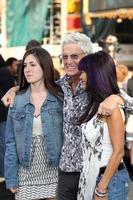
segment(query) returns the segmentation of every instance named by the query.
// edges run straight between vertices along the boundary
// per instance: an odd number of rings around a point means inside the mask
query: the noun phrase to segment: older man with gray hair
[[[77,197],[78,183],[82,162],[81,139],[81,132],[79,122],[80,116],[85,112],[87,105],[88,107],[89,98],[86,92],[83,87],[82,83],[79,78],[80,77],[80,73],[78,69],[78,64],[81,59],[86,55],[93,52],[92,42],[87,36],[81,33],[75,32],[77,33],[71,33],[67,34],[63,41],[62,46],[62,52],[61,57],[64,67],[66,74],[59,82],[60,86],[61,86],[64,93],[64,105],[63,109],[64,123],[63,127],[64,139],[64,143],[62,149],[60,161],[59,182],[59,189],[58,187],[59,199],[62,200],[69,199],[69,200],[78,198]]]
[[[87,93],[84,89],[82,81],[80,79],[80,72],[78,69],[78,64],[81,59],[86,55],[93,52],[93,48],[92,43],[89,37],[84,34],[76,32],[77,33],[70,33],[66,35],[63,41],[62,46],[62,52],[61,57],[64,67],[66,74],[59,82],[60,85],[64,93],[64,105],[63,109],[64,123],[63,127],[64,139],[64,143],[62,149],[59,168],[58,196],[59,200],[76,200],[77,196],[78,186],[80,173],[82,165],[81,137],[81,129],[79,120],[85,111],[89,104],[90,98]],[[123,104],[123,100],[121,98],[114,95],[108,99],[108,107],[110,113],[110,107],[114,108],[117,103],[117,101]],[[98,112],[106,112],[103,114],[107,114],[108,109],[104,109],[100,108]],[[111,102],[113,98],[114,102]],[[104,107],[104,102],[103,105]]]

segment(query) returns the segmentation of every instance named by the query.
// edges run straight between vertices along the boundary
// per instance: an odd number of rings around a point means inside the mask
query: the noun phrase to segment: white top
[[[32,137],[39,136],[37,135],[42,135],[43,132],[42,131],[41,116],[40,114],[39,116],[35,117],[34,115],[33,124],[33,128]]]
[[[106,166],[107,165],[113,151],[112,145],[110,140],[110,136],[108,130],[107,123],[104,123],[104,131],[102,143],[102,148],[103,150],[101,158],[100,167]]]
[[[113,150],[110,138],[108,129],[107,124],[105,121],[101,121],[96,114],[91,120],[86,123],[82,124],[82,141],[83,161],[83,167],[80,176],[79,184],[79,188],[77,200],[82,200],[83,195],[84,196],[84,200],[92,200],[93,195],[97,177],[98,177],[99,171],[101,167],[106,166],[111,156]],[[122,110],[122,115],[124,118],[124,113]]]

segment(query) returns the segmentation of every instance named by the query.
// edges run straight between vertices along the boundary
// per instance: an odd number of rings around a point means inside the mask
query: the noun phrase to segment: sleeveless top
[[[96,184],[96,180],[98,176],[100,168],[107,165],[113,150],[106,121],[103,121],[99,119],[97,113],[91,120],[87,122],[82,124],[82,142],[83,160],[83,164],[80,176],[78,193],[77,200],[92,200],[94,191]],[[124,113],[121,114],[124,116]]]

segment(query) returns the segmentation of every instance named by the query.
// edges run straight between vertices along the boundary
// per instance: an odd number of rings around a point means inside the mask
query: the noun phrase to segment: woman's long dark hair
[[[79,70],[82,71],[86,72],[87,76],[87,80],[88,82],[87,86],[88,94],[92,96],[91,101],[84,115],[82,116],[81,121],[81,122],[85,121],[89,121],[96,113],[98,109],[99,105],[104,99],[113,94],[118,94],[120,93],[119,88],[117,82],[116,72],[116,68],[115,63],[113,59],[108,53],[103,51],[101,51],[91,54],[88,55],[83,58],[82,59],[79,64]]]
[[[43,71],[44,77],[44,82],[45,86],[49,92],[58,98],[61,99],[63,98],[63,94],[61,88],[55,83],[54,78],[54,68],[52,58],[48,52],[44,49],[40,47],[35,47],[31,49],[30,49],[24,54],[22,62],[19,73],[19,83],[20,87],[19,91],[22,91],[28,88],[30,84],[26,81],[26,79],[24,75],[24,62],[27,56],[29,55],[33,55],[37,60],[37,61],[40,65]]]

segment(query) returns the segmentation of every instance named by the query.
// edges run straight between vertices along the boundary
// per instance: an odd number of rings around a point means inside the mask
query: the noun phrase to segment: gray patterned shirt
[[[79,120],[80,118],[85,111],[89,102],[89,98],[86,91],[84,90],[81,81],[77,87],[76,92],[74,95],[73,93],[70,86],[71,82],[70,78],[66,75],[58,82],[60,86],[61,86],[64,93],[64,102],[63,113],[64,121],[63,128],[64,138],[64,142],[61,154],[60,164],[60,168],[62,171],[69,172],[79,172],[81,169],[82,158],[81,143],[81,128],[79,124],[78,126]]]
[[[125,106],[125,111],[129,112],[129,113],[133,114],[133,98],[128,95],[127,94],[124,90],[121,89],[120,92],[121,92],[120,96],[122,96],[125,101],[124,108]]]

